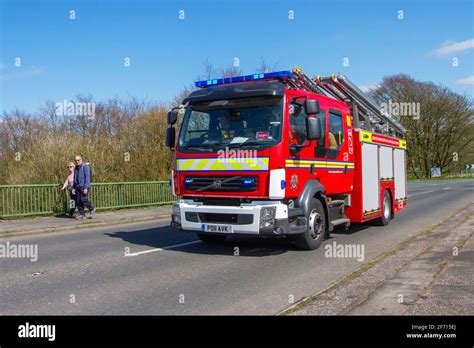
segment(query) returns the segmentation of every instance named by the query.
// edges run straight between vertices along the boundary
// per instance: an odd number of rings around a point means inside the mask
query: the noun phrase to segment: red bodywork
[[[355,161],[355,168],[353,180],[354,186],[351,197],[351,206],[346,208],[345,213],[348,218],[353,222],[362,222],[374,219],[381,216],[382,212],[368,216],[364,215],[362,199],[363,199],[362,186],[362,150],[361,152],[362,143],[360,140],[360,136],[357,130],[354,137]],[[380,180],[380,194],[379,201],[382,202],[384,192],[387,188],[394,198],[395,196],[395,187],[394,180]],[[379,135],[380,140],[379,143],[386,145],[392,144],[394,147],[398,147],[399,139]],[[394,213],[399,211],[405,207],[407,202],[398,203],[392,198],[392,210]]]
[[[264,199],[269,199],[269,178],[270,170],[284,168],[286,169],[286,184],[285,199],[294,199],[298,197],[309,179],[317,179],[325,188],[325,195],[330,198],[332,195],[351,194],[351,205],[347,207],[345,213],[352,222],[361,222],[379,217],[381,213],[375,214],[369,217],[363,215],[362,211],[361,170],[361,144],[359,138],[359,132],[353,129],[350,109],[346,103],[321,95],[302,90],[295,90],[286,88],[284,103],[283,133],[281,142],[270,148],[258,152],[258,157],[269,157],[268,171],[253,172],[239,171],[239,175],[258,175],[258,185],[256,190],[251,192],[220,192],[216,191],[208,192],[199,192],[186,190],[184,183],[185,176],[209,176],[210,172],[196,171],[180,172],[174,169],[174,187],[176,195],[188,197],[218,197]],[[339,152],[335,158],[315,157],[315,151],[316,141],[311,141],[310,146],[303,148],[297,156],[291,156],[289,147],[290,143],[289,128],[289,105],[292,98],[302,96],[319,101],[320,107],[326,114],[326,136],[329,129],[329,110],[334,110],[342,113],[344,141],[340,148]],[[177,146],[176,151],[176,159],[218,158],[217,154],[201,153],[182,153]],[[313,174],[308,167],[297,167],[288,165],[288,161],[302,163],[307,160],[315,163]],[[390,189],[394,198],[394,184],[383,182],[381,186],[381,194],[385,188]],[[212,171],[212,175],[218,175],[222,176],[231,175],[226,171]],[[394,203],[393,212],[400,210],[407,203],[399,204]],[[325,136],[325,147],[329,148],[329,138]],[[394,141],[398,139],[385,137]]]

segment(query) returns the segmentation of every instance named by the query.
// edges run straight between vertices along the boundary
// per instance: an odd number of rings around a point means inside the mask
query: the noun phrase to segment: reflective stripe
[[[209,161],[208,159],[204,159],[200,161],[196,164],[195,169],[196,170],[202,170]]]
[[[366,142],[372,142],[372,133],[367,131],[362,130],[360,133],[360,140]]]
[[[178,159],[178,170],[185,170],[189,169],[189,168],[192,163],[192,161],[182,161],[180,166],[180,162]]]
[[[352,116],[348,115],[346,117],[346,122],[347,126],[351,127],[352,125],[351,121],[351,117]]]
[[[309,168],[313,164],[316,169],[323,169],[327,168],[332,169],[343,169],[347,166],[348,169],[353,169],[355,165],[354,162],[336,161],[328,161],[306,160],[301,160],[287,159],[285,162],[287,168]]]
[[[398,148],[406,149],[407,145],[406,140],[402,139],[395,138],[370,132],[369,131],[361,130],[360,133],[360,141],[368,143],[373,143]]]
[[[177,167],[178,171],[264,171],[269,169],[269,157],[258,157],[256,158],[199,158],[177,159]],[[309,168],[313,163],[316,169],[326,168],[333,169],[343,169],[347,166],[348,169],[354,169],[354,162],[336,161],[303,160],[302,160],[288,159],[285,162],[287,168]]]
[[[257,157],[255,158],[197,158],[177,159],[177,170],[180,171],[261,171],[268,170],[269,164],[269,157]]]

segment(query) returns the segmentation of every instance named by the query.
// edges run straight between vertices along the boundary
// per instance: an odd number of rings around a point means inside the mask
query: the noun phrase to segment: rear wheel
[[[382,216],[374,220],[374,224],[380,226],[384,226],[388,225],[392,217],[392,203],[391,196],[388,190],[385,190],[382,202]]]
[[[198,238],[202,241],[206,243],[221,243],[225,241],[226,237],[225,235],[218,235],[206,234],[198,233]]]
[[[308,222],[308,228],[306,232],[294,236],[293,240],[296,246],[301,249],[308,250],[313,250],[318,248],[321,244],[324,238],[326,230],[325,213],[322,204],[318,199],[314,199],[312,203],[311,208],[309,211]]]

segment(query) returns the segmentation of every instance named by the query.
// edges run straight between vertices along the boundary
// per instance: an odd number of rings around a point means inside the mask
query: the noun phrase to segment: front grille
[[[196,191],[200,189],[204,191],[253,191],[257,189],[258,181],[258,176],[234,176],[234,180],[232,176],[193,176],[191,177],[185,177],[184,180],[185,185],[184,186],[186,190]],[[230,181],[223,182],[228,179]],[[204,187],[209,186],[206,188]]]
[[[204,213],[186,212],[185,215],[186,220],[191,222],[208,223],[226,223],[239,225],[252,224],[253,222],[253,214],[234,214],[212,213]]]
[[[203,205],[218,206],[239,206],[242,204],[241,203],[240,199],[220,198],[206,198],[201,200],[203,204]]]

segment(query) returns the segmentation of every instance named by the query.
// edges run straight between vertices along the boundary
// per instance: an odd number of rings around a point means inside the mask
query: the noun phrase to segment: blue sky
[[[214,0],[156,1],[135,0],[106,1],[1,0],[0,112],[17,108],[32,112],[42,106],[45,100],[60,102],[73,99],[77,94],[90,94],[100,100],[115,97],[135,97],[167,103],[203,71],[203,62],[206,58],[217,68],[232,66],[235,57],[239,58],[242,71],[247,74],[253,73],[260,64],[261,57],[282,71],[299,64],[309,75],[328,75],[334,72],[346,73],[351,80],[364,87],[373,86],[386,75],[406,73],[417,79],[444,84],[458,92],[473,95],[474,65],[473,1],[301,1],[296,0],[264,1],[218,1]],[[124,57],[130,57],[130,67],[124,67]],[[21,57],[21,67],[15,67],[16,57]],[[349,67],[342,66],[344,57],[349,58]],[[75,10],[76,19],[70,20],[70,10]],[[458,58],[458,67],[453,67],[453,58]],[[293,11],[295,19],[289,19],[289,11]],[[180,10],[184,11],[184,20],[179,18]],[[403,19],[399,19],[399,10],[403,10]]]

